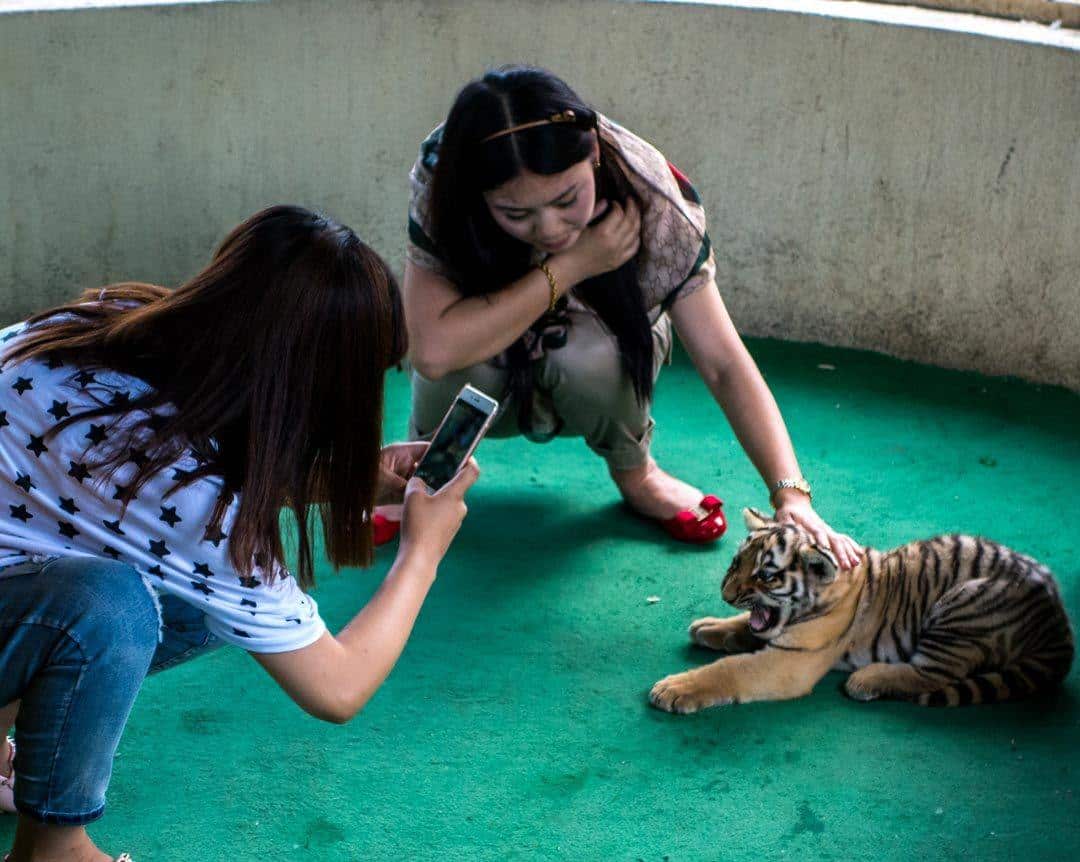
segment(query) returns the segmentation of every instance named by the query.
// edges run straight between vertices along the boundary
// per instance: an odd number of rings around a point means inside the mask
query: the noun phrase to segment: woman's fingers
[[[438,494],[456,495],[464,497],[465,492],[479,479],[480,471],[477,462],[473,457],[469,460],[450,481],[439,490]]]
[[[616,227],[620,244],[620,255],[623,263],[632,258],[637,252],[640,245],[640,215],[637,207],[633,200],[628,200],[621,221]]]
[[[853,568],[859,563],[861,556],[861,548],[848,536],[844,534],[834,534],[832,538],[832,548],[835,553],[842,568],[847,569]]]
[[[480,475],[475,460],[470,459],[457,474],[438,491],[434,491],[415,475],[407,485],[402,522],[401,548],[416,548],[436,562],[442,559],[459,529],[467,513],[467,507],[464,499],[465,493]]]
[[[851,569],[858,565],[861,559],[862,549],[847,535],[826,530],[813,533],[819,546],[828,549],[834,554],[841,569]]]
[[[625,213],[623,206],[617,202],[609,202],[608,209],[608,214],[601,223],[602,226],[610,230],[616,230],[622,223]]]
[[[865,550],[862,546],[850,537],[845,535],[844,538],[847,542],[850,565],[849,567],[853,567],[859,564],[864,556]]]
[[[864,549],[848,535],[836,532],[811,510],[805,511],[793,511],[786,508],[779,508],[774,515],[777,523],[792,523],[806,531],[820,548],[832,551],[841,569],[852,569],[861,562]]]
[[[389,444],[381,450],[381,465],[387,471],[408,478],[415,469],[416,464],[422,457],[429,445],[426,441]]]
[[[857,554],[862,554],[863,548],[852,537],[846,534],[838,534],[839,537],[851,551]]]
[[[587,266],[586,275],[590,277],[618,269],[635,255],[639,249],[641,224],[639,211],[632,199],[623,204],[615,201],[598,201],[594,208],[594,218],[582,235],[576,252],[585,257]],[[597,220],[595,213],[606,213]]]
[[[406,499],[414,494],[419,493],[429,495],[435,493],[422,478],[414,475],[407,481],[404,496]]]

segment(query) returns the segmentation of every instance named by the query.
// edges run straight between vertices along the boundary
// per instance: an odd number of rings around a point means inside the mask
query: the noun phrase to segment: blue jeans
[[[85,557],[63,557],[11,567],[0,580],[0,706],[21,699],[16,728],[18,752],[15,764],[15,803],[20,813],[50,824],[83,825],[101,817],[115,753],[138,690],[147,674],[179,663],[220,644],[205,627],[201,610],[169,595],[157,600],[142,575],[128,565],[111,560]]]

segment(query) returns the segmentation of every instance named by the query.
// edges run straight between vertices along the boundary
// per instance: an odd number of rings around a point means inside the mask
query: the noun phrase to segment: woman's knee
[[[59,558],[42,569],[41,575],[54,582],[56,589],[49,592],[54,616],[67,616],[64,626],[68,636],[78,644],[88,661],[106,657],[115,666],[130,663],[134,669],[147,666],[157,646],[161,622],[159,605],[152,589],[139,572],[129,565],[116,561],[84,557]]]
[[[604,339],[583,350],[563,350],[550,352],[546,358],[547,369],[541,382],[552,392],[560,413],[568,407],[594,415],[621,416],[639,412],[632,383],[623,366],[617,345]]]
[[[411,378],[411,395],[412,407],[409,426],[409,435],[411,439],[419,439],[431,434],[435,429],[463,383],[465,377],[460,373],[456,372],[436,380],[432,380],[423,376],[414,369]]]
[[[412,387],[412,409],[409,422],[409,438],[415,440],[428,438],[436,429],[463,386],[467,383],[496,399],[504,397],[507,380],[507,372],[488,363],[481,363],[450,374],[434,382],[413,371],[411,383]],[[504,436],[494,427],[489,430],[488,436]]]

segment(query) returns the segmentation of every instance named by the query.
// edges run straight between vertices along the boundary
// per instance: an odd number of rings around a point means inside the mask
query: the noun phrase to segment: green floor
[[[709,550],[673,546],[655,529],[624,514],[600,464],[577,440],[536,447],[520,441],[486,441],[479,452],[484,474],[471,496],[469,517],[445,564],[405,655],[385,687],[351,725],[335,728],[306,717],[238,650],[225,650],[147,681],[120,748],[106,818],[91,831],[103,848],[150,860],[672,860],[1074,860],[1080,857],[1080,673],[1053,702],[932,711],[895,703],[858,704],[843,698],[836,673],[803,700],[715,709],[684,718],[649,709],[645,695],[656,678],[709,659],[686,645],[686,626],[695,616],[726,612],[717,588],[741,529],[740,508],[767,502],[758,480],[691,367],[684,362],[664,371],[658,391],[656,454],[664,466],[726,499],[733,523],[729,536]],[[991,536],[1046,561],[1059,576],[1072,619],[1080,621],[1080,561],[1074,550],[1080,519],[1080,398],[1065,391],[926,368],[859,352],[770,342],[750,343],[781,405],[824,516],[862,541],[882,548],[939,532],[964,531]],[[374,589],[391,558],[384,550],[372,572],[323,573],[316,597],[333,628],[344,623]],[[390,391],[388,436],[400,436],[407,416],[407,381],[397,374]],[[10,840],[12,821],[4,819],[0,839]]]

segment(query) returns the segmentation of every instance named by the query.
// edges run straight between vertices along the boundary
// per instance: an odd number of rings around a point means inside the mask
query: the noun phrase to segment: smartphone
[[[430,445],[416,468],[414,475],[420,478],[433,490],[438,490],[453,478],[470,457],[494,418],[498,405],[496,400],[470,385],[466,384],[457,395],[433,436]]]

